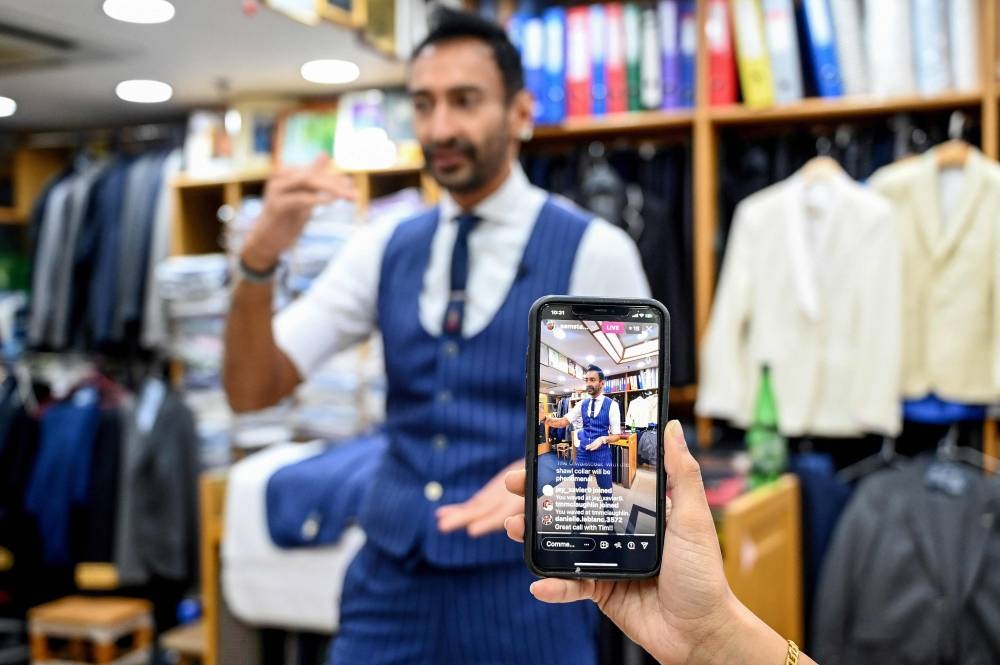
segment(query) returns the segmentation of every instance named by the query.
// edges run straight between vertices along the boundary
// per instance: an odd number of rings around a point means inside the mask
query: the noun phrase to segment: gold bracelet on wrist
[[[788,649],[786,657],[785,665],[797,665],[800,652],[799,648],[793,640],[788,640]]]

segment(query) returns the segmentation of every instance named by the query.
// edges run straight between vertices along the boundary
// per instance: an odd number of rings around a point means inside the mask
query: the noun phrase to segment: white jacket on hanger
[[[967,403],[991,403],[1000,399],[1000,167],[975,149],[970,149],[954,204],[942,204],[936,150],[880,169],[871,179],[872,186],[891,200],[897,209],[903,250],[904,335],[903,340],[903,391],[906,397],[921,398],[932,392],[944,399]]]
[[[737,208],[702,353],[697,414],[725,419],[745,428],[750,424],[764,364],[770,367],[781,432],[786,435],[853,436],[868,432],[896,434],[900,427],[899,373],[900,361],[900,271],[899,242],[893,208],[884,198],[858,185],[840,171],[818,181],[799,174],[748,197]]]
[[[650,422],[650,414],[651,410],[648,403],[650,399],[643,396],[639,396],[632,399],[629,404],[626,415],[626,424],[630,427],[647,427]]]

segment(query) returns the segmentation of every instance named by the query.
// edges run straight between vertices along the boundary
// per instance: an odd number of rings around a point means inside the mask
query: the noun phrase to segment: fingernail
[[[668,424],[668,431],[669,435],[675,438],[675,441],[678,446],[686,447],[686,443],[684,437],[683,429],[678,420],[671,420]]]
[[[538,583],[537,581],[532,583],[529,587],[529,592],[533,595],[535,595],[535,588]]]
[[[505,530],[508,528],[508,523],[511,518],[512,517],[508,517],[504,519],[503,526]]]

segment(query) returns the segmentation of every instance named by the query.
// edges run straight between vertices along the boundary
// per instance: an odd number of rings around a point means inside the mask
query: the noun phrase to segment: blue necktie
[[[480,219],[475,214],[463,213],[455,218],[458,228],[453,249],[450,276],[450,292],[442,329],[446,336],[460,337],[462,330],[469,264],[468,235]]]

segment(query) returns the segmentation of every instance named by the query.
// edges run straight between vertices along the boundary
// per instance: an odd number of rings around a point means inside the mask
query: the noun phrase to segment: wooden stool
[[[176,627],[165,632],[160,636],[159,643],[162,649],[176,654],[178,658],[177,665],[191,665],[202,662],[205,649],[205,633],[203,621],[199,621]]]
[[[139,599],[71,596],[31,609],[28,614],[31,655],[31,662],[35,665],[52,664],[67,665],[71,663],[113,665],[137,665],[150,663],[152,639],[152,605],[147,601]],[[65,647],[60,650],[59,643],[64,643]]]

